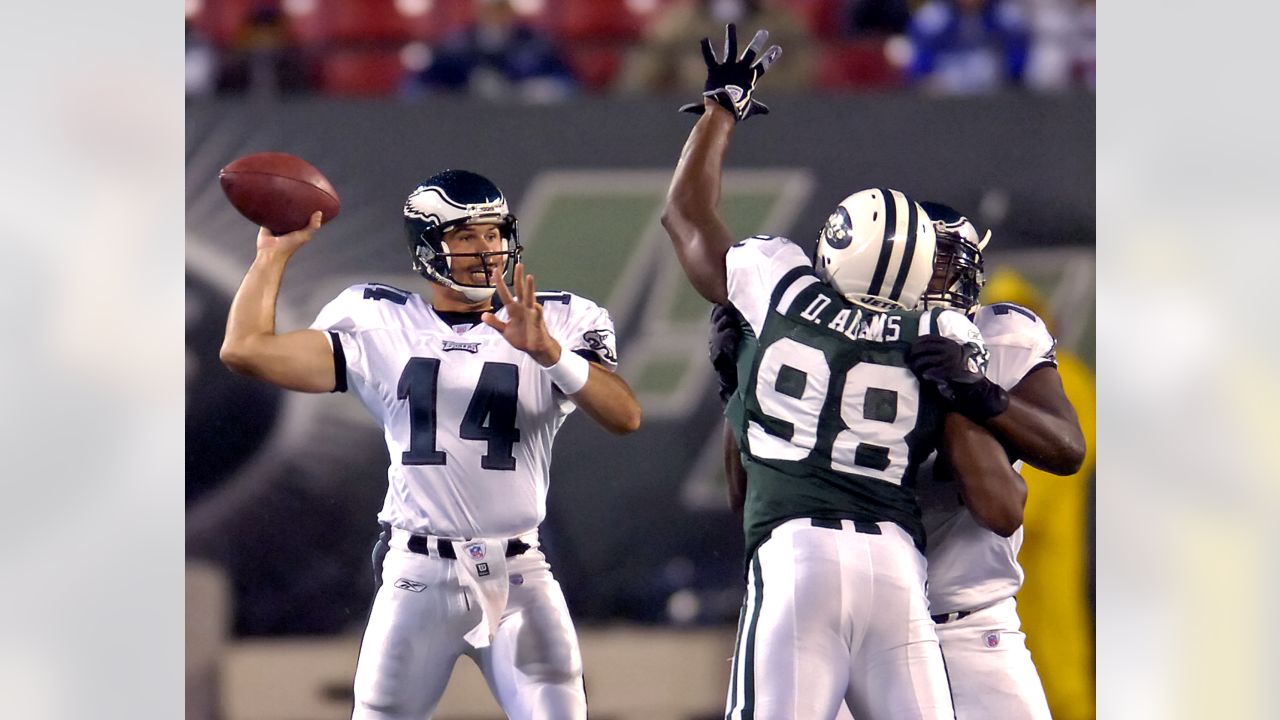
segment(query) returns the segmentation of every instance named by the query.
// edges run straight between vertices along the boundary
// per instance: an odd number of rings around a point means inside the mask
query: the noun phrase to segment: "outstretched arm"
[[[944,422],[944,437],[941,450],[956,478],[966,505],[977,521],[986,528],[1004,537],[1012,535],[1022,524],[1027,491],[1025,483],[1019,474],[1014,471],[1004,450],[998,441],[981,426],[958,413],[947,413]]]
[[[695,125],[684,147],[668,192],[662,223],[672,241],[678,258],[692,285],[705,298],[714,303],[727,303],[725,255],[734,242],[732,236],[717,212],[720,195],[723,162],[736,121],[733,115],[712,98],[705,98],[704,113]]]
[[[316,212],[306,228],[277,237],[265,228],[260,228],[257,240],[257,255],[234,298],[230,310],[220,358],[227,367],[236,373],[262,379],[286,389],[315,393],[332,391],[336,383],[333,353],[324,332],[309,329],[281,334],[275,332],[276,303],[286,264],[296,250],[309,241],[320,224],[321,212]]]
[[[551,377],[553,381],[582,409],[605,429],[616,434],[628,434],[638,429],[641,421],[641,408],[629,386],[623,379],[601,365],[565,350],[547,329],[543,317],[543,307],[537,303],[534,276],[525,274],[523,263],[517,263],[513,280],[516,294],[507,286],[500,272],[496,269],[491,277],[500,298],[510,317],[504,322],[491,312],[482,314],[482,321],[499,332],[512,346],[529,354]]]
[[[707,38],[700,43],[708,74],[702,103],[686,105],[682,110],[701,114],[684,147],[669,189],[661,222],[672,240],[679,260],[692,285],[705,298],[714,303],[727,303],[725,256],[734,240],[716,210],[720,197],[723,161],[734,125],[750,116],[768,114],[768,108],[754,98],[755,84],[782,53],[776,44],[765,50],[768,32],[760,29],[739,57],[735,24],[728,24],[722,58],[717,58]]]
[[[1075,409],[1065,394],[1059,373],[1047,364],[1025,376],[1009,393],[1009,406],[1004,412],[987,420],[983,425],[1018,453],[1020,458],[1038,469],[1058,475],[1069,475],[1079,471],[1086,453],[1085,441]]]

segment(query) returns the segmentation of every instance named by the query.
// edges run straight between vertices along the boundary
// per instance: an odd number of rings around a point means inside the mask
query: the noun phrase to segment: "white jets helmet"
[[[913,309],[928,285],[933,269],[936,239],[933,223],[921,206],[901,192],[889,189],[873,188],[854,193],[843,200],[829,218],[818,239],[814,266],[819,276],[851,302],[874,310]]]

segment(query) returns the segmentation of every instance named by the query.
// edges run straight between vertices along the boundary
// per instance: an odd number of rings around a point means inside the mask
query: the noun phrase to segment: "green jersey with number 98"
[[[731,247],[726,259],[729,299],[751,328],[739,354],[739,387],[725,410],[738,441],[747,478],[744,520],[748,558],[778,524],[797,517],[895,522],[906,530],[923,553],[924,531],[913,487],[917,468],[938,445],[943,409],[936,390],[923,388],[906,364],[905,356],[913,340],[932,331],[965,343],[981,343],[981,333],[962,315],[953,311],[875,311],[852,304],[816,275],[804,251],[783,237],[757,236]]]

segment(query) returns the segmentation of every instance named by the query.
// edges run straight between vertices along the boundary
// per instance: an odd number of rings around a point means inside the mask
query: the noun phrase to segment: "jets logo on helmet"
[[[932,278],[921,298],[921,307],[927,309],[938,307],[957,310],[972,316],[979,308],[979,295],[985,282],[983,252],[991,236],[990,230],[980,239],[971,221],[953,208],[942,203],[922,202],[922,206],[932,219],[935,230],[937,247]]]
[[[523,250],[518,240],[516,217],[510,213],[506,199],[496,185],[479,174],[461,170],[446,170],[426,180],[411,192],[405,203],[403,211],[408,244],[413,260],[413,268],[427,279],[459,292],[473,302],[488,299],[495,290],[493,284],[475,285],[458,281],[452,275],[452,259],[460,256],[479,257],[486,267],[500,268],[505,276],[512,272]],[[503,242],[502,250],[480,253],[456,253],[449,250],[445,234],[457,227],[476,223],[491,223],[498,226]]]
[[[935,247],[935,231],[929,216],[918,203],[896,190],[874,188],[855,193],[844,199],[831,214],[819,235],[814,266],[820,277],[853,303],[875,310],[911,308],[916,305],[931,277]]]

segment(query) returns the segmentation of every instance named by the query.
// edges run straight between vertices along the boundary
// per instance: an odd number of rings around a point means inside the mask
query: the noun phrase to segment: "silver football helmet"
[[[819,235],[815,258],[815,268],[819,276],[851,302],[874,310],[913,309],[927,287],[932,274],[936,242],[934,225],[922,207],[903,193],[892,189],[874,188],[854,193],[843,200],[833,212]]]

